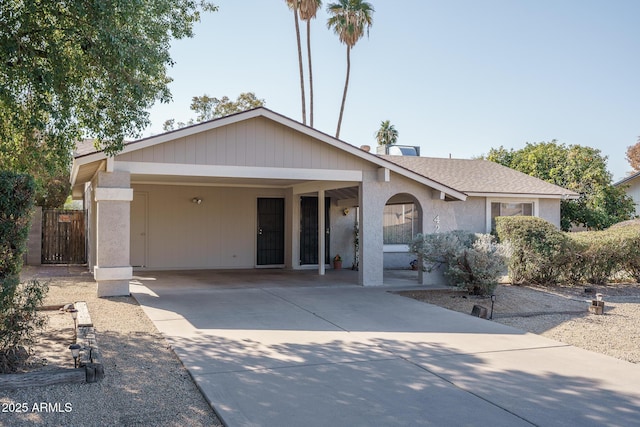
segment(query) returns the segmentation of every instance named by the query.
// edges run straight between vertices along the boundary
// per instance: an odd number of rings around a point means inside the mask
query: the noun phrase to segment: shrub
[[[511,245],[511,256],[509,262],[509,273],[513,284],[531,283],[540,284],[548,284],[566,280],[571,278],[573,274],[572,269],[576,252],[571,240],[563,233],[550,223],[540,218],[524,216],[496,217],[496,231],[500,242],[508,241]]]
[[[477,295],[491,294],[497,285],[497,281],[504,271],[509,250],[507,245],[498,244],[493,236],[485,234],[477,234],[461,231],[423,235],[418,235],[411,245],[411,251],[422,258],[424,269],[429,272],[444,265],[444,274],[450,284],[457,286]]]
[[[612,233],[619,236],[618,241],[619,241],[618,254],[620,258],[619,268],[634,278],[636,282],[640,282],[640,223],[636,223],[626,227],[606,230],[605,232]]]
[[[43,325],[35,308],[40,304],[46,293],[46,287],[34,282],[21,286],[19,284],[19,277],[29,229],[35,190],[34,179],[27,175],[4,171],[0,171],[0,360],[0,370],[12,369],[17,361],[15,357],[22,345],[28,345],[32,342],[35,330]]]
[[[46,325],[46,317],[37,312],[37,307],[41,306],[48,290],[47,285],[34,280],[17,286],[12,300],[3,300],[3,305],[0,311],[0,372],[10,372],[20,365],[29,354],[29,347],[35,343],[37,332]]]
[[[496,221],[496,230],[501,241],[509,241],[512,246],[512,255],[509,262],[509,272],[513,283],[523,283],[548,284],[570,282],[604,283],[615,274],[622,272],[632,276],[636,281],[640,281],[640,224],[636,222],[629,222],[601,231],[566,233],[560,232],[551,224],[539,218],[527,217],[498,217]]]
[[[582,232],[572,233],[568,235],[574,246],[575,253],[575,257],[571,266],[573,282],[585,282],[599,284],[605,283],[610,276],[620,270],[622,266],[622,258],[620,252],[622,238],[619,233],[613,233],[606,231],[588,231]]]

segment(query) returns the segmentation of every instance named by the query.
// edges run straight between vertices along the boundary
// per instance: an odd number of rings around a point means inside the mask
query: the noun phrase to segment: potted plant
[[[333,259],[333,268],[336,270],[338,270],[342,268],[342,259],[340,255],[338,253]]]

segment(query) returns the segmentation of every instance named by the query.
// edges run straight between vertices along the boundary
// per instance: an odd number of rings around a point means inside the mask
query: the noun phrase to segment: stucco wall
[[[146,237],[147,253],[146,267],[150,269],[225,268],[252,268],[256,265],[257,197],[285,197],[285,212],[289,211],[291,202],[288,191],[281,189],[263,189],[223,187],[134,185],[134,204],[139,193],[146,193],[147,201]],[[138,214],[132,220],[132,228],[141,228],[133,222],[145,220]],[[290,258],[290,245],[285,246],[285,260]],[[202,198],[202,203],[198,204],[191,202],[194,197]],[[285,223],[289,222],[291,217],[285,213]],[[289,233],[285,234],[285,242],[289,241]],[[289,229],[290,225],[286,223],[284,228]]]
[[[441,231],[450,231],[458,229],[479,233],[483,233],[487,232],[486,207],[486,197],[468,197],[466,201],[461,201],[449,202],[455,221],[454,228],[441,228]]]
[[[539,199],[539,216],[555,225],[558,228],[560,228],[560,221],[561,217],[560,212],[560,200],[556,199]]]

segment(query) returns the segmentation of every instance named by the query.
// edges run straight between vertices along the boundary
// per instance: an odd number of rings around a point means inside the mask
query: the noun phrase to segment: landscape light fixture
[[[74,368],[77,368],[77,359],[78,359],[81,347],[79,344],[75,343],[76,344],[72,344],[69,346],[69,350],[71,351],[72,356],[74,360]]]
[[[492,320],[493,316],[494,306],[494,304],[496,300],[496,296],[497,295],[493,294],[491,296],[491,310],[489,319]]]
[[[78,310],[74,308],[68,310],[71,314],[72,318],[74,322],[74,336],[77,340],[77,322]]]

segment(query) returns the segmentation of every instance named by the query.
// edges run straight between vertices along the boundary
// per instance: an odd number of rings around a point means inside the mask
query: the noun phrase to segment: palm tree
[[[301,95],[302,111],[302,116],[303,124],[307,125],[306,124],[306,105],[305,92],[303,70],[302,53],[300,33],[299,25],[298,12],[300,8],[301,0],[285,0],[288,7],[293,11],[296,33],[298,52],[298,56],[300,76]]]
[[[369,29],[373,22],[372,16],[374,9],[370,3],[362,0],[340,0],[336,3],[332,3],[328,5],[327,10],[331,16],[327,22],[327,27],[332,30],[338,35],[340,42],[344,43],[347,47],[347,70],[345,84],[336,134],[336,138],[339,138],[340,131],[348,87],[350,70],[350,50],[364,34],[365,26],[368,35]]]
[[[322,5],[322,0],[300,0],[299,16],[303,20],[307,22],[307,52],[308,56],[309,88],[310,101],[309,108],[309,125],[313,128],[314,120],[314,108],[313,77],[312,70],[311,47],[310,36],[311,38],[310,27],[311,19],[315,18],[318,11]]]
[[[396,144],[398,138],[399,132],[395,129],[394,125],[391,125],[389,119],[381,122],[380,128],[376,134],[376,139],[379,145],[392,145]]]

